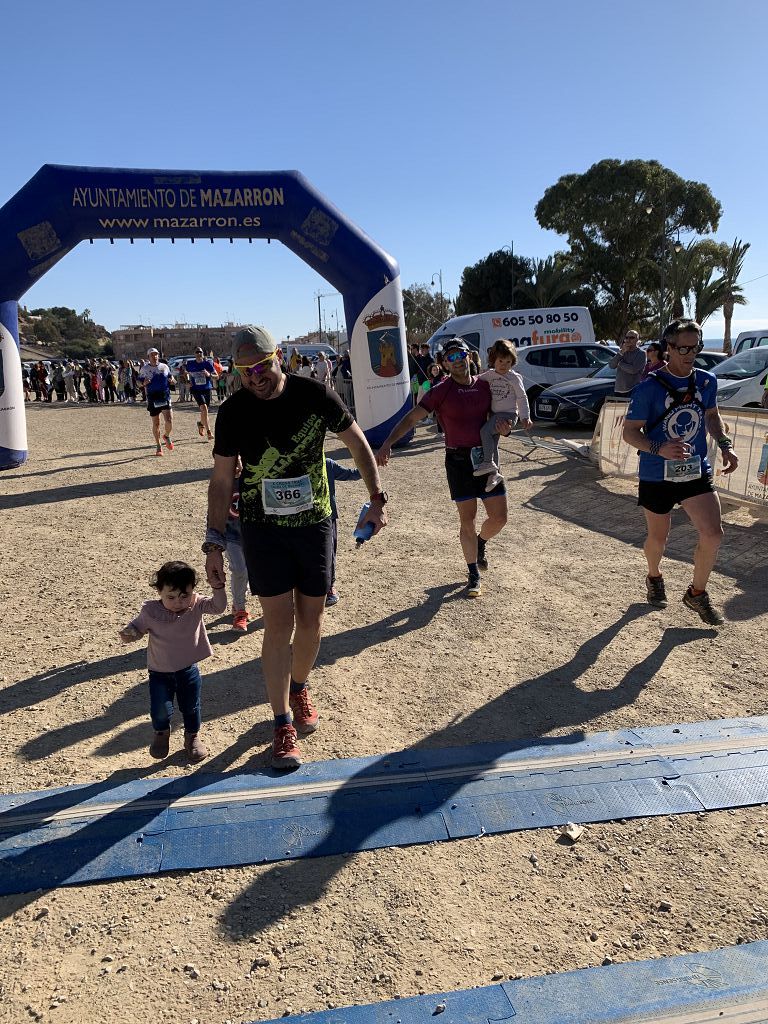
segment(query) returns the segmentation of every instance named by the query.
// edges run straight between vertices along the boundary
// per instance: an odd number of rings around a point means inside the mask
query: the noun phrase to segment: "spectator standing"
[[[64,364],[62,371],[64,381],[66,396],[66,400],[70,401],[77,402],[78,398],[74,382],[75,374],[75,364],[72,360]]]
[[[646,355],[638,346],[639,334],[634,330],[627,331],[621,344],[619,352],[609,361],[609,366],[617,370],[614,393],[618,397],[628,397],[637,383],[639,383],[646,365]]]
[[[644,381],[650,373],[666,368],[666,362],[663,357],[663,348],[659,342],[651,342],[646,349],[646,365],[640,378]]]
[[[317,361],[314,368],[317,379],[323,384],[327,386],[332,386],[331,369],[329,361],[326,356],[325,352],[321,350],[318,354]]]
[[[184,364],[181,364],[177,372],[178,378],[178,394],[177,403],[186,403],[191,401],[191,384],[189,372]]]

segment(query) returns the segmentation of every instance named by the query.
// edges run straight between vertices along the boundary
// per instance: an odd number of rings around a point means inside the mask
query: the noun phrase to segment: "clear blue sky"
[[[442,271],[444,292],[455,296],[463,268],[511,241],[521,255],[545,257],[564,242],[536,225],[533,209],[548,185],[605,157],[656,159],[684,177],[706,182],[724,207],[718,239],[751,241],[743,281],[768,275],[765,40],[768,33],[768,5],[761,0],[644,0],[642,4],[597,0],[522,3],[515,0],[368,3],[240,0],[133,0],[124,4],[72,0],[4,5],[1,205],[45,163],[124,167],[241,170],[297,169],[399,261],[405,286]],[[95,320],[113,329],[122,323],[256,321],[292,338],[317,324],[316,292],[333,289],[280,244],[218,242],[214,245],[126,242],[80,245],[25,295],[25,305],[89,307]],[[745,287],[751,304],[737,311],[734,328],[768,322],[767,276]],[[344,319],[340,298],[322,300],[329,327]],[[706,337],[717,337],[722,323],[713,317],[704,328]]]

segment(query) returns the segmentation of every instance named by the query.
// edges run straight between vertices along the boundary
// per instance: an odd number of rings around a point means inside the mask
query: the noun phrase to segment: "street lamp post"
[[[514,243],[513,241],[507,246],[503,246],[501,251],[509,252],[511,259],[511,309],[515,309],[515,279],[514,256]]]
[[[322,343],[322,322],[321,303],[321,299],[333,296],[340,294],[338,292],[328,293],[322,293],[318,291],[316,294],[318,311],[318,343]]]
[[[442,275],[442,271],[440,270],[431,276],[431,286],[434,287],[435,278],[437,277],[439,281],[440,305],[440,319],[442,324],[445,320],[444,313],[444,299]]]

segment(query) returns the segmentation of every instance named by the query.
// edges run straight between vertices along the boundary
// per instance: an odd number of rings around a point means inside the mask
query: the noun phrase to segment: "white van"
[[[768,346],[768,328],[758,330],[746,331],[739,333],[732,347],[732,354],[734,355],[742,351],[753,348]]]
[[[586,307],[557,307],[542,309],[504,310],[496,312],[476,313],[451,318],[437,330],[429,340],[430,352],[434,355],[450,337],[462,337],[470,348],[478,351],[484,366],[487,359],[487,350],[499,339],[509,339],[519,348],[540,345],[582,342],[595,343],[594,329],[589,311]]]

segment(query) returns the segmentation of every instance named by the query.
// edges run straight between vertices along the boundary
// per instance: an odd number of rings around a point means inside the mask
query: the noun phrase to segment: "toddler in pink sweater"
[[[200,737],[201,714],[200,710],[201,676],[196,663],[211,655],[212,651],[203,620],[203,614],[222,613],[228,605],[224,586],[215,590],[212,597],[206,599],[193,591],[197,581],[194,569],[184,562],[170,561],[161,566],[152,582],[159,595],[159,599],[144,603],[139,614],[118,634],[124,643],[131,643],[148,634],[148,660],[150,699],[150,716],[155,733],[148,752],[154,759],[163,759],[168,755],[175,696],[184,722],[185,735],[184,749],[191,762],[198,762],[207,757],[208,752]]]

